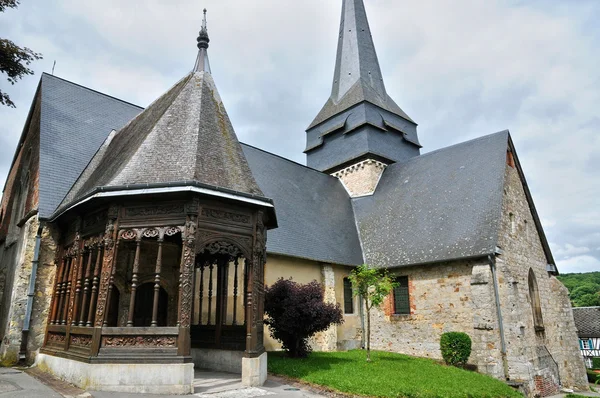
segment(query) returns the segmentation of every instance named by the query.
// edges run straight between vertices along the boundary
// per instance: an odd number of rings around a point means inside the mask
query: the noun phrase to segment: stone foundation
[[[187,364],[90,364],[43,354],[39,354],[36,363],[40,370],[50,373],[62,380],[86,390],[128,393],[153,394],[167,394],[184,395],[193,393],[194,367],[193,363]]]
[[[242,383],[244,386],[255,387],[263,386],[267,379],[268,374],[267,371],[267,353],[263,353],[263,354],[256,358],[242,358]]]
[[[206,349],[192,348],[191,353],[193,360],[195,366],[199,368],[241,374],[242,372],[242,361],[244,357],[244,351],[232,351],[212,349]]]

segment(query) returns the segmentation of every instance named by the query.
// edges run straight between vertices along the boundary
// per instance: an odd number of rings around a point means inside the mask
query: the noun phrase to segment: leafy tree
[[[13,42],[7,39],[0,38],[0,72],[4,73],[8,76],[7,79],[13,85],[25,75],[31,75],[35,72],[28,67],[32,61],[37,60],[42,58],[41,54],[36,53],[26,47],[19,47]],[[0,12],[4,12],[8,8],[16,8],[19,4],[19,0],[0,0]],[[15,104],[11,100],[8,94],[0,90],[0,104],[15,108]]]
[[[271,286],[266,288],[265,295],[265,312],[267,316],[265,323],[270,326],[272,336],[282,343],[283,348],[288,351],[289,357],[305,357],[312,351],[307,340],[316,333],[327,330],[332,324],[339,325],[343,323],[343,314],[339,304],[324,303],[324,286],[315,281],[307,284],[299,284],[291,280],[285,280],[281,278]]]
[[[589,272],[591,273],[569,274],[558,275],[558,279],[566,286],[570,293],[571,302],[574,307],[595,306],[600,306],[600,272]]]
[[[371,362],[370,349],[371,328],[370,315],[372,309],[380,306],[395,286],[395,284],[385,270],[378,270],[365,264],[353,270],[349,278],[352,283],[355,295],[359,296],[363,302],[367,315],[367,334],[366,338],[367,348],[367,362]]]

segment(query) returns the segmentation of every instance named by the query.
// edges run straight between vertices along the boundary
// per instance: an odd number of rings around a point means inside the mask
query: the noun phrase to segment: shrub
[[[310,337],[319,332],[324,331],[332,324],[338,325],[343,323],[343,314],[339,304],[324,303],[324,287],[316,281],[303,285],[290,280],[279,279],[275,284],[265,290],[265,312],[267,316],[265,322],[270,328],[273,338],[281,342],[290,357],[305,357],[312,351],[307,341]]]
[[[596,373],[593,371],[589,369],[587,371],[587,376],[588,380],[590,383],[594,383],[599,380],[600,380],[600,374]]]
[[[464,366],[470,357],[472,342],[470,337],[466,333],[456,332],[448,332],[450,333],[445,333],[441,336],[440,345],[442,356],[446,363],[453,366]]]
[[[600,369],[600,357],[597,357],[592,359],[592,368],[595,369]]]

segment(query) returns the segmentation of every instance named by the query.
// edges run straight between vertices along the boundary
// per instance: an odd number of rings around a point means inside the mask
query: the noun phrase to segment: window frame
[[[590,340],[588,339],[580,339],[581,345],[582,350],[591,350]]]
[[[394,276],[394,282],[398,285],[393,288],[392,292],[393,302],[393,314],[398,316],[407,315],[411,315],[411,310],[410,306],[411,302],[410,298],[409,277],[407,276]],[[398,306],[402,300],[398,300],[399,295],[403,296],[405,299],[402,307]]]
[[[343,279],[343,297],[344,311],[344,315],[351,315],[355,313],[354,308],[354,297],[352,283],[348,276]],[[346,296],[349,294],[349,297]]]

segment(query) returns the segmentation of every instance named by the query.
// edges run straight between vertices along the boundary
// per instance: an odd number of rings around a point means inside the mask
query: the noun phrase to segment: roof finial
[[[206,16],[207,12],[206,7],[203,11],[204,15],[202,26],[197,39],[198,44],[197,45],[199,49],[203,49],[201,48],[207,49],[209,46],[210,39],[209,38],[207,28],[207,23]]]
[[[197,46],[199,50],[198,56],[196,62],[194,69],[195,72],[211,72],[209,63],[208,58],[207,50],[209,46],[210,41],[207,29],[207,22],[206,18],[207,10],[205,9],[203,10],[204,16],[202,26],[197,39]]]

